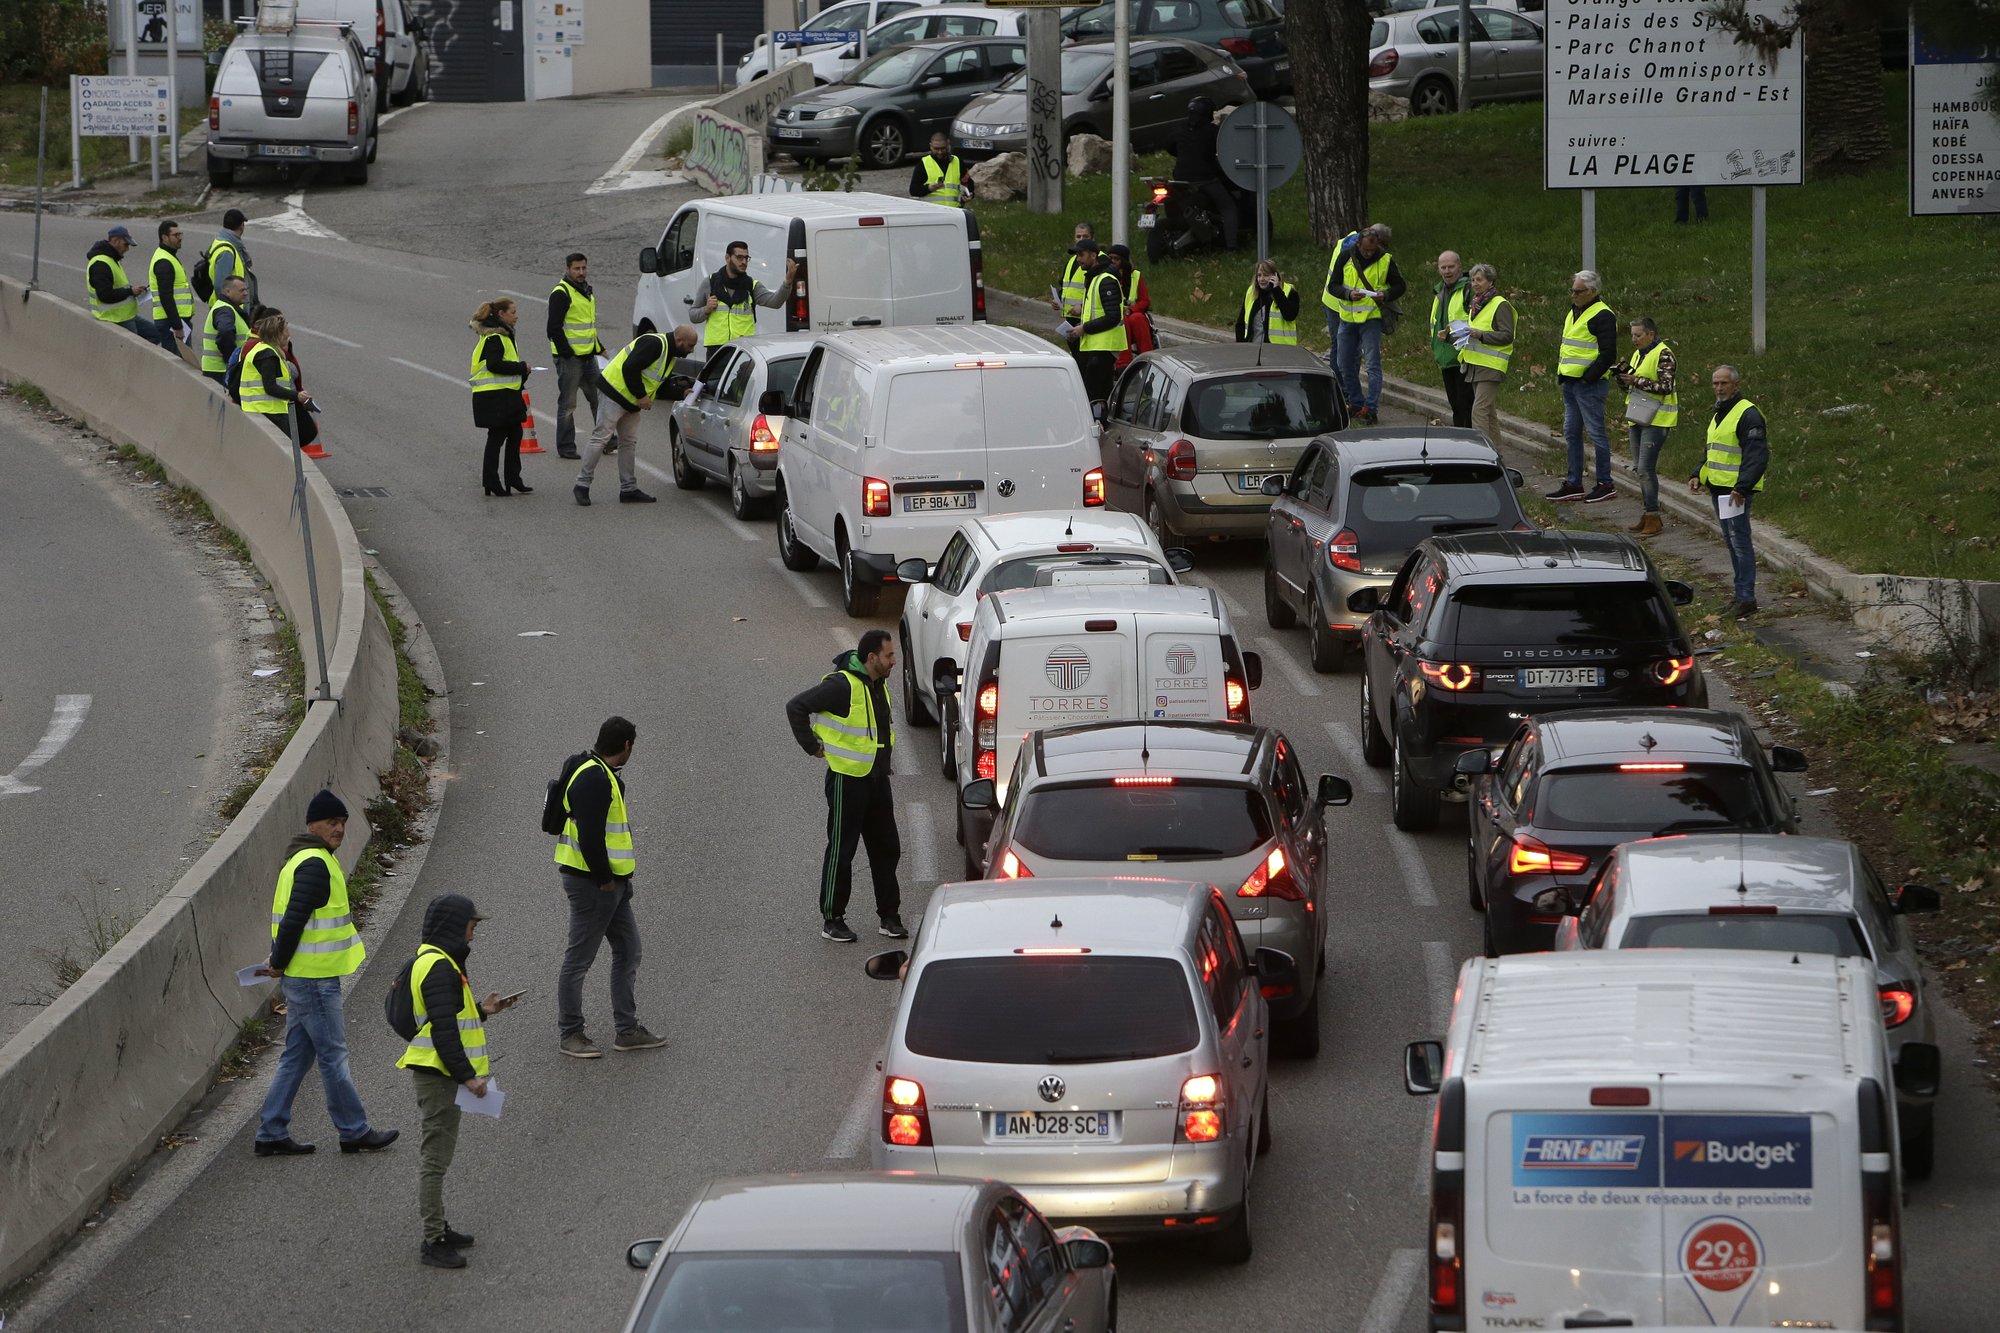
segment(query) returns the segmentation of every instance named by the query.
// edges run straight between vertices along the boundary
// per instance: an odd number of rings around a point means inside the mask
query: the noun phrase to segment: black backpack
[[[195,297],[205,303],[213,299],[214,289],[210,269],[210,255],[204,254],[197,261],[190,273],[190,281]]]
[[[421,1028],[416,1017],[412,986],[412,976],[415,959],[413,958],[401,968],[384,999],[385,1018],[392,1031],[406,1041],[414,1040]]]
[[[569,819],[566,801],[566,789],[576,770],[593,757],[588,750],[571,756],[565,760],[559,776],[548,782],[540,826],[544,833],[553,836],[561,835]]]

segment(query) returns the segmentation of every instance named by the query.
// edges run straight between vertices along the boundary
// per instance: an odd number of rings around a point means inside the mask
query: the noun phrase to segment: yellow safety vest
[[[654,397],[661,383],[668,378],[675,359],[672,341],[666,335],[654,335],[660,337],[663,349],[660,358],[643,369],[641,379],[645,391],[642,397]],[[625,364],[636,343],[636,339],[613,356],[603,372],[603,378],[623,392],[623,372]]]
[[[1512,343],[1497,345],[1474,340],[1459,351],[1459,360],[1462,365],[1483,367],[1505,372],[1509,366],[1514,347]],[[1493,332],[1499,309],[1508,304],[1505,298],[1496,293],[1483,304],[1478,313],[1469,317],[1468,322],[1472,329],[1487,332]]]
[[[552,296],[566,289],[570,299],[562,325],[564,337],[570,348],[582,349],[577,355],[589,355],[598,350],[594,295],[586,296],[565,278],[552,289]],[[551,340],[550,349],[552,355],[568,355]]]
[[[467,1060],[478,1077],[485,1077],[490,1069],[482,1014],[467,977],[444,950],[435,945],[423,944],[419,949],[411,970],[411,988],[419,1030],[397,1063],[398,1068],[424,1067],[449,1075],[449,1071],[437,1051],[431,1033],[433,1021],[427,1011],[423,993],[423,983],[430,971],[442,961],[460,975],[462,1002],[456,1016],[456,1023]]]
[[[1677,391],[1671,391],[1663,396],[1632,388],[1628,390],[1628,421],[1632,404],[1651,402],[1659,405],[1649,424],[1666,429],[1677,424]],[[1636,349],[1629,354],[1627,365],[1628,373],[1643,379],[1657,379],[1661,355],[1667,346],[1663,340],[1656,338],[1652,346],[1642,352]]]
[[[1266,311],[1266,341],[1274,345],[1296,345],[1298,341],[1296,323],[1282,316],[1275,297]],[[1247,331],[1256,301],[1258,289],[1254,279],[1246,289],[1243,306],[1243,321]],[[1280,290],[1283,295],[1289,295],[1295,290],[1291,283],[1282,283]]]
[[[236,323],[236,340],[238,347],[247,341],[249,331],[247,318],[243,310],[218,297],[208,307],[205,314],[200,368],[204,374],[219,374],[227,371],[227,360],[219,350],[216,317],[219,311],[227,310],[233,313]]]
[[[254,352],[269,347],[277,357],[280,366],[279,385],[290,387],[293,380],[290,362],[283,353],[283,349],[272,343],[260,343],[258,348],[244,353],[239,385],[239,402],[243,411],[283,417],[291,406],[291,402],[270,393],[254,359]]]
[[[842,671],[828,674],[844,676],[849,686],[849,703],[846,713],[837,716],[823,713],[812,714],[811,725],[829,767],[834,773],[854,777],[866,776],[872,771],[879,753],[894,746],[893,716],[878,720],[873,711],[872,692],[864,681],[852,672]],[[884,698],[888,700],[888,685],[884,682]]]
[[[564,789],[564,807],[567,815],[569,804],[568,792],[579,774],[594,766],[602,769],[610,780],[611,798],[604,831],[604,841],[611,870],[615,876],[630,877],[636,868],[633,838],[621,784],[612,769],[599,757],[592,755],[574,771]],[[578,829],[573,816],[566,820],[554,853],[555,863],[586,875],[592,872],[580,849]]]
[[[307,860],[318,859],[325,863],[330,883],[330,898],[306,922],[297,947],[284,970],[286,976],[301,978],[325,978],[349,975],[359,969],[366,951],[352,919],[344,872],[333,853],[323,848],[307,848],[293,855],[284,865],[278,879],[271,912],[271,934],[274,942],[292,892],[296,869]]]
[[[1451,323],[1464,319],[1470,293],[1469,282],[1462,280],[1451,285],[1448,305],[1443,291],[1434,291],[1431,313],[1431,328],[1435,331],[1442,331],[1449,340]],[[1438,344],[1433,341],[1433,356],[1448,354],[1456,362],[1456,349],[1447,342],[1444,346],[1444,354],[1438,351]]]
[[[940,168],[933,157],[927,153],[921,160],[930,192],[926,199],[930,202],[953,207],[963,207],[960,188],[961,166],[959,158],[955,155],[951,156],[946,167]]]
[[[722,346],[737,338],[754,335],[756,331],[754,284],[745,294],[745,299],[738,305],[723,300],[714,311],[709,313],[704,323],[704,345],[710,347]]]
[[[247,259],[241,249],[233,242],[219,235],[211,244],[208,253],[210,280],[218,291],[223,277],[218,271],[216,260],[219,251],[228,251],[234,256],[232,273],[228,276],[239,276],[244,278],[247,286],[249,280]]]
[[[1342,322],[1358,324],[1381,319],[1381,307],[1374,300],[1367,298],[1350,299],[1334,296],[1332,288],[1353,288],[1377,291],[1384,289],[1393,255],[1385,250],[1373,260],[1363,265],[1357,243],[1355,247],[1345,249],[1345,258],[1340,258],[1344,249],[1336,247],[1334,262],[1330,263],[1328,286],[1322,293],[1322,304],[1334,310]]]
[[[487,366],[484,354],[488,340],[497,337],[502,341],[502,359],[516,361],[520,360],[512,335],[502,331],[488,331],[477,339],[471,358],[469,381],[472,393],[519,390],[525,385],[525,376],[520,374],[503,374],[493,371]]]
[[[1560,348],[1558,378],[1580,378],[1599,354],[1598,341],[1588,330],[1588,324],[1599,312],[1610,313],[1608,306],[1599,299],[1580,312],[1574,309],[1566,316]]]
[[[1084,300],[1085,271],[1076,257],[1072,256],[1065,265],[1059,291],[1060,301],[1066,313],[1073,313],[1080,310]]]
[[[1755,405],[1746,399],[1742,399],[1719,421],[1712,420],[1707,431],[1707,452],[1698,477],[1703,483],[1724,489],[1735,489],[1740,472],[1742,452],[1736,429],[1743,414]],[[1752,490],[1760,491],[1764,488],[1761,476]]]
[[[1119,351],[1129,350],[1129,338],[1122,320],[1112,328],[1101,332],[1083,335],[1078,344],[1078,352]],[[1106,280],[1117,286],[1116,276],[1106,272],[1098,272],[1091,275],[1085,291],[1083,309],[1079,318],[1079,324],[1086,324],[1108,313],[1101,297],[1101,286]]]
[[[97,319],[114,323],[121,323],[135,319],[138,312],[136,295],[130,294],[109,304],[101,300],[89,280],[89,270],[101,263],[109,265],[112,270],[112,286],[130,289],[131,285],[120,259],[108,254],[97,254],[89,259],[86,270],[86,291],[90,310]]]
[[[183,322],[191,320],[194,312],[195,298],[188,274],[175,253],[162,246],[156,248],[148,262],[147,271],[150,286],[154,271],[161,259],[168,260],[175,276],[175,283],[171,293],[174,311]],[[155,318],[165,312],[156,287],[152,297]]]

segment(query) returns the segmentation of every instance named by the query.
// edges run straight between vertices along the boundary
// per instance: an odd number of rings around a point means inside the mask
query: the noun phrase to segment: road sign
[[[1993,72],[1994,49],[1947,50],[1927,43],[1913,22],[1911,32],[1910,79],[1910,211],[1912,215],[1944,215],[2000,212],[2000,121],[1992,114],[1999,83]]]
[[[773,35],[775,41],[782,45],[816,45],[859,41],[862,35],[859,30],[778,30]]]
[[[70,83],[77,133],[86,136],[166,135],[170,130],[169,80],[163,77],[131,76],[73,75]]]
[[[1294,117],[1277,103],[1260,101],[1236,107],[1219,123],[1216,150],[1221,168],[1231,182],[1256,194],[1257,252],[1260,259],[1268,256],[1269,194],[1292,179],[1303,160],[1303,143]]]

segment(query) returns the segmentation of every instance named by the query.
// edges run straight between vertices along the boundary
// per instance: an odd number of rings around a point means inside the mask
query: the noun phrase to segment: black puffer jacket
[[[451,957],[454,967],[433,964],[423,981],[422,995],[435,1049],[454,1081],[465,1082],[478,1076],[466,1055],[456,1020],[469,979],[463,976],[470,947],[465,932],[475,907],[471,900],[463,895],[447,894],[435,898],[427,908],[423,925],[422,943],[439,948]]]

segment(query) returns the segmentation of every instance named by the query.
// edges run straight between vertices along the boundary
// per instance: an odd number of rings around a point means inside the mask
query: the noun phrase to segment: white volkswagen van
[[[1430,1329],[1441,1330],[1646,1326],[1903,1330],[1902,1243],[1895,1086],[1937,1083],[1938,1048],[1908,1046],[1892,1066],[1870,960],[1784,952],[1686,949],[1474,958],[1462,968],[1448,1038],[1409,1045],[1404,1079],[1411,1093],[1438,1095],[1431,1166]]]

